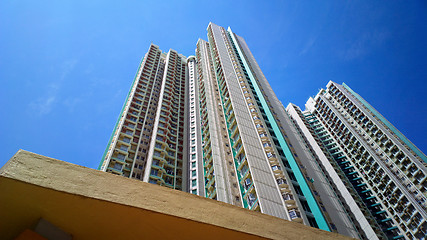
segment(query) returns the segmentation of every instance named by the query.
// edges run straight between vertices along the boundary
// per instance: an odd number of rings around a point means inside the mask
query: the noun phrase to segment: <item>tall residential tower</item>
[[[187,125],[188,77],[187,58],[173,50],[165,54],[156,46],[152,44],[148,52],[143,59],[140,66],[111,137],[99,168],[100,170],[181,190],[187,191],[187,157]]]
[[[424,239],[427,233],[426,211],[427,207],[427,159],[425,155],[377,111],[349,87],[345,84],[341,85],[330,81],[326,90],[321,90],[315,97],[308,100],[305,111],[301,111],[297,106],[289,103],[287,110],[305,138],[305,143],[311,146],[312,152],[316,155],[319,165],[327,171],[329,179],[335,184],[336,191],[349,206],[358,205],[349,209],[355,209],[354,216],[360,216],[359,208],[374,230],[379,234],[391,239],[403,238],[412,239]]]
[[[351,181],[342,177],[343,173],[338,171],[330,172],[328,168],[337,168],[330,157],[318,157],[325,149],[318,140],[312,140],[315,131],[299,108],[293,105],[292,111],[287,112],[274,93],[243,38],[237,35],[231,30],[210,23],[207,29],[207,41],[199,39],[196,46],[195,56],[185,57],[173,50],[165,53],[153,44],[142,61],[99,168],[101,170],[167,187],[184,191],[292,221],[362,239],[385,239],[391,235],[384,228],[356,189],[351,188]]]

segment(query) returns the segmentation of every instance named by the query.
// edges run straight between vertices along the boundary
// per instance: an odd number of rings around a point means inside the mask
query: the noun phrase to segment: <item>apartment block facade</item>
[[[343,177],[345,173],[334,160],[316,134],[318,129],[309,124],[319,111],[301,111],[296,105],[290,105],[286,110],[276,96],[243,38],[235,34],[232,30],[210,23],[207,29],[207,41],[199,39],[196,45],[195,55],[186,57],[173,50],[164,53],[153,43],[141,63],[99,167],[103,171],[183,191],[325,230],[361,239],[385,239],[403,231],[401,223],[395,225],[394,219],[381,222],[350,179]],[[425,165],[417,165],[410,182],[418,179],[419,194],[424,194],[425,178]],[[420,216],[419,225],[425,223],[422,208],[423,204],[418,203],[417,207],[407,198],[415,209],[410,216]],[[384,206],[375,205],[385,218],[391,214]],[[413,223],[404,226],[409,230]],[[416,230],[412,236],[418,236]],[[313,98],[311,106],[315,106]]]
[[[99,167],[100,170],[169,187],[175,189],[186,191],[187,167],[187,115],[188,75],[187,58],[173,50],[166,53],[162,52],[157,46],[152,44],[142,61],[117,123]]]
[[[345,84],[340,85],[331,81],[327,84],[327,89],[322,89],[315,97],[308,100],[305,111],[301,111],[296,105],[289,104],[286,109],[305,138],[306,144],[311,146],[311,150],[316,157],[319,164],[328,173],[328,177],[335,185],[336,191],[348,206],[353,218],[359,219],[363,215],[366,220],[364,225],[369,224],[379,237],[391,239],[424,239],[427,233],[427,203],[426,199],[427,191],[427,160],[425,155],[377,111],[355,92]]]

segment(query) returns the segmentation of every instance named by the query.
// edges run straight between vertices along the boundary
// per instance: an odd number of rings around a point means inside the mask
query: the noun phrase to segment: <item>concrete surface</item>
[[[73,236],[74,240],[85,239],[273,239],[352,239],[345,236],[324,231],[220,202],[204,198],[187,193],[83,167],[25,151],[19,150],[0,170],[0,236],[4,239],[13,239],[26,229],[33,229],[39,218],[43,218]]]

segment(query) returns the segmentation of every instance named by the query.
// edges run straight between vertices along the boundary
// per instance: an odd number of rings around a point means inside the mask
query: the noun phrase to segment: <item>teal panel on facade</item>
[[[393,239],[403,239],[405,237],[402,235],[398,235],[400,236],[393,237]]]
[[[240,48],[238,42],[230,28],[228,28],[228,31],[244,65],[250,78],[255,90],[266,113],[268,121],[271,123],[272,128],[278,139],[279,145],[283,150],[287,159],[304,195],[318,225],[321,230],[331,231],[316,201],[305,179],[284,138],[280,130],[260,89],[256,81],[244,56],[243,52]]]

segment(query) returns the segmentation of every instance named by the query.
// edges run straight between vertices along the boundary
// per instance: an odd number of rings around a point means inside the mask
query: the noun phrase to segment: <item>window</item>
[[[279,185],[282,184],[287,184],[286,180],[282,179],[284,178],[280,178],[276,180]]]
[[[303,196],[304,196],[302,191],[300,187],[298,186],[296,186],[294,185],[295,192],[300,195]]]
[[[123,140],[123,142],[130,143],[131,139],[126,137],[124,137]]]
[[[118,163],[115,163],[114,167],[113,168],[120,171],[122,170],[122,164]]]
[[[191,158],[192,160],[196,159],[196,154],[191,154]]]
[[[245,189],[248,189],[252,182],[253,181],[249,178],[246,178],[244,182],[245,186]]]
[[[240,164],[243,160],[245,156],[242,152],[241,155],[240,153],[237,157],[237,159],[239,163]]]
[[[246,174],[245,173],[248,171],[248,167],[245,163],[245,165],[243,165],[240,171],[242,176]]]
[[[196,162],[192,162],[192,168],[196,168]]]
[[[248,202],[251,207],[255,202],[256,200],[256,198],[255,194],[251,193],[249,193],[248,198]]]
[[[289,178],[294,181],[298,181],[297,180],[293,172],[290,172],[288,171]],[[290,168],[290,165],[289,164],[290,163],[286,162],[289,166],[286,166],[286,167]]]
[[[194,188],[197,184],[197,180],[195,179],[193,180],[192,181],[192,185]]]
[[[275,165],[273,166],[272,167],[273,171],[278,170],[280,170],[280,167],[276,165]]]
[[[289,215],[291,219],[300,218],[301,216],[299,212],[295,210],[290,210],[289,213]]]
[[[269,143],[264,143],[263,146],[266,147],[271,147],[271,144]]]
[[[195,146],[191,147],[191,151],[194,152],[195,152],[195,147],[193,147]]]
[[[192,171],[192,177],[196,177],[196,171],[194,171],[196,170]]]
[[[234,142],[237,142],[238,141],[240,136],[238,132],[236,135],[235,133],[235,136],[233,138]]]
[[[151,171],[151,175],[156,176],[157,176],[158,172],[158,170],[156,169],[152,169]]]
[[[126,156],[122,154],[118,154],[117,158],[121,160],[124,160]]]
[[[311,210],[307,202],[308,201],[300,201],[301,204],[303,208],[306,212],[310,212],[311,214]]]

